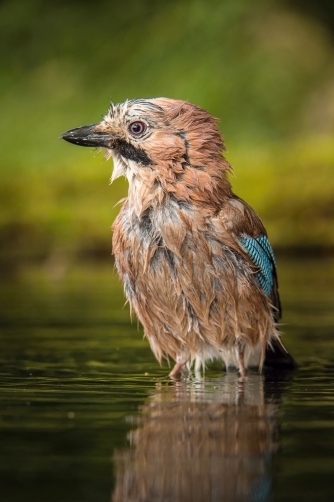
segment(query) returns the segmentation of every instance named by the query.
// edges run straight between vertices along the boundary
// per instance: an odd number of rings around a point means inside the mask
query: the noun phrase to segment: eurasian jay
[[[281,312],[274,254],[262,221],[251,207],[233,193],[228,175],[232,168],[222,154],[225,147],[215,119],[203,109],[189,102],[165,98],[128,100],[116,105],[112,104],[101,122],[71,130],[63,134],[62,138],[74,144],[105,149],[107,158],[112,156],[114,163],[112,180],[124,175],[129,181],[129,192],[113,225],[113,251],[118,272],[123,282],[126,296],[141,323],[152,350],[158,360],[171,358],[176,362],[170,376],[174,376],[194,361],[196,370],[200,369],[208,359],[221,358],[227,368],[234,365],[244,377],[246,368],[256,366],[261,370],[267,353],[272,361],[278,360],[290,367],[295,363],[283,347],[277,325]]]

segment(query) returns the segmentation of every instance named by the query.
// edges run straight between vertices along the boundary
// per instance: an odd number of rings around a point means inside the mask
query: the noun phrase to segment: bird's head
[[[112,104],[101,122],[67,131],[60,137],[67,141],[79,145],[106,149],[106,158],[113,157],[114,163],[113,180],[122,175],[126,175],[130,182],[134,179],[149,179],[162,185],[164,192],[184,192],[184,187],[197,184],[209,187],[209,179],[226,178],[225,171],[231,168],[221,153],[225,148],[216,121],[208,112],[189,102],[165,98],[155,98],[151,99],[132,99],[116,105]],[[190,171],[196,170],[197,175],[192,176]],[[178,189],[183,183],[183,189]]]

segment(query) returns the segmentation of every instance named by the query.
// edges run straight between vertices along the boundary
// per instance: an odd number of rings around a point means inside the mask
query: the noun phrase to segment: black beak
[[[97,147],[112,148],[115,140],[115,137],[105,132],[100,132],[98,129],[99,124],[92,124],[90,125],[84,126],[70,130],[62,134],[60,138],[77,145],[89,147]]]

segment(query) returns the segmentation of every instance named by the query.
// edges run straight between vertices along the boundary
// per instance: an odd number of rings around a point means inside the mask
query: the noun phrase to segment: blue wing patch
[[[240,240],[240,244],[248,254],[254,264],[259,268],[259,272],[257,273],[256,277],[261,287],[267,296],[269,296],[273,287],[274,277],[274,270],[276,267],[276,260],[271,246],[267,237],[263,234],[258,237],[251,237],[245,234],[242,234]]]

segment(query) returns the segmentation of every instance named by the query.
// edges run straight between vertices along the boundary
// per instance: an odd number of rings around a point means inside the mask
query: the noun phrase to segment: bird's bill
[[[60,138],[77,145],[89,147],[95,147],[112,148],[114,141],[114,137],[107,133],[99,131],[100,124],[98,122],[97,124],[93,124],[76,128],[68,131],[62,134]]]

